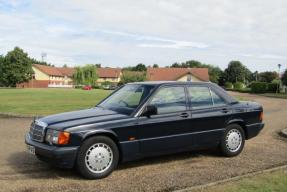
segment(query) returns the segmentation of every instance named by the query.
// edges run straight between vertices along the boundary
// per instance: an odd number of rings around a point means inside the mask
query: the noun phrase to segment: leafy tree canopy
[[[128,67],[122,69],[125,71],[139,71],[143,72],[147,70],[147,68],[145,64],[140,63],[138,64],[137,65],[133,67]]]
[[[273,80],[278,78],[278,73],[274,71],[275,72],[267,71],[265,72],[263,72],[259,73],[259,79],[262,83],[263,82],[271,83]]]
[[[157,64],[153,64],[153,68],[159,68],[159,65]]]
[[[5,57],[1,57],[0,62],[0,81],[2,86],[13,87],[15,87],[17,83],[20,83],[25,82],[31,79],[31,74],[33,73],[32,68],[32,64],[31,60],[28,56],[28,54],[18,47],[15,47],[13,51],[8,52],[6,56]]]
[[[132,82],[138,82],[145,81],[146,79],[146,72],[134,71],[130,71],[127,70],[123,71],[120,84],[124,84]]]
[[[246,83],[252,80],[252,74],[250,70],[246,67],[239,61],[231,61],[228,66],[225,70],[224,73],[224,77],[227,82],[231,82],[233,83],[238,82],[242,82]]]
[[[75,73],[73,74],[73,78],[74,82],[78,85],[95,85],[98,78],[97,72],[97,68],[96,65],[90,64],[88,64],[82,67],[75,67]]]
[[[283,84],[287,86],[287,69],[286,69],[281,78]]]

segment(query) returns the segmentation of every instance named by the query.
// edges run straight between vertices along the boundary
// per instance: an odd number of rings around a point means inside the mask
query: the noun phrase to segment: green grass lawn
[[[98,89],[89,91],[77,89],[57,89],[47,88],[45,89],[0,89],[0,113],[9,113],[31,115],[45,115],[75,110],[87,108],[95,106],[98,102],[107,96],[111,91],[102,90]]]
[[[26,115],[46,115],[75,110],[87,108],[94,106],[101,100],[111,93],[111,91],[97,89],[89,91],[78,89],[65,89],[48,88],[44,89],[0,89],[0,113],[8,113]],[[244,100],[244,98],[237,97],[240,100]]]
[[[278,94],[274,93],[267,93],[263,94],[260,94],[264,96],[278,98],[287,99],[287,94],[285,93],[276,93]]]
[[[287,170],[285,169],[286,170],[281,170],[270,173],[261,174],[256,176],[250,177],[237,181],[219,185],[217,186],[210,187],[202,191],[209,192],[286,192],[287,190]]]

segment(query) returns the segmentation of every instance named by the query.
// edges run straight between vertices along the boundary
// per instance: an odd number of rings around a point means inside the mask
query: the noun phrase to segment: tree
[[[146,71],[147,69],[145,65],[141,63],[138,64],[134,67],[132,71]]]
[[[12,51],[8,52],[6,56],[3,59],[3,56],[1,60],[0,71],[0,81],[2,85],[2,86],[13,87],[14,87],[19,83],[25,82],[31,79],[31,76],[33,72],[32,69],[32,64],[31,60],[28,56],[28,54],[18,47],[15,47]]]
[[[224,77],[227,82],[233,82],[231,83],[240,82],[246,83],[250,81],[252,77],[252,75],[251,71],[244,66],[240,61],[231,61],[228,66],[225,70],[224,73]]]
[[[153,64],[153,68],[159,68],[159,65],[157,64]]]
[[[274,71],[275,72],[267,71],[265,72],[263,72],[259,73],[259,81],[264,82],[271,83],[273,80],[278,78],[278,73]]]
[[[121,81],[120,84],[124,84],[132,82],[138,82],[145,81],[146,79],[146,72],[132,71],[124,70],[121,77]]]
[[[1,54],[0,56],[0,87],[4,86],[2,82],[2,78],[1,77],[3,74],[2,70],[2,66],[4,61],[4,58]]]
[[[95,65],[89,64],[82,67],[75,67],[75,73],[73,75],[73,81],[78,85],[95,85],[96,81],[98,78],[97,71],[97,67]]]
[[[101,64],[96,64],[94,65],[98,68],[101,68]]]
[[[286,69],[281,78],[283,84],[287,86],[287,69]]]
[[[43,61],[39,61],[33,58],[30,58],[32,64],[36,64],[49,66],[53,66],[54,68],[54,65],[50,64],[46,63],[48,62]]]

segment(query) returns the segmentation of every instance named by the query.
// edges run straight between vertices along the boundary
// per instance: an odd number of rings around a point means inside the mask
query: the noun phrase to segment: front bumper
[[[258,135],[263,128],[264,127],[264,123],[260,122],[262,123],[258,123],[247,125],[246,126],[246,139],[250,139]]]
[[[25,139],[25,143],[27,144],[35,147],[35,153],[38,159],[49,163],[55,166],[63,168],[73,168],[76,160],[78,148],[80,147],[63,147],[51,146],[44,143],[37,142],[32,140],[29,133],[27,133]]]

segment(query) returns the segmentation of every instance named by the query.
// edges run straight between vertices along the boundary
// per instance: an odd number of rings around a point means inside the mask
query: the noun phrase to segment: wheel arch
[[[232,119],[234,120],[230,120],[227,124],[227,126],[233,124],[237,124],[242,127],[243,131],[244,129],[245,139],[249,138],[248,137],[248,134],[246,125],[244,121],[245,120],[239,119]]]
[[[96,130],[98,131],[90,132],[86,134],[82,137],[82,143],[86,140],[92,137],[103,136],[107,137],[113,140],[116,145],[117,145],[119,152],[119,161],[123,160],[122,159],[122,149],[121,149],[117,134],[112,131],[106,130]]]

